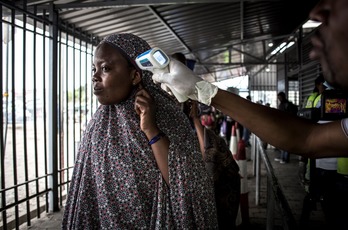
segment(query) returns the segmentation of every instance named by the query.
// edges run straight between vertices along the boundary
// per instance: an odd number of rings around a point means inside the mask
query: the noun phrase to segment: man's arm
[[[212,99],[212,105],[243,125],[263,140],[279,148],[310,157],[320,158],[321,157],[348,156],[348,140],[341,127],[340,121],[337,121],[325,124],[316,124],[312,123],[308,120],[291,115],[276,109],[260,105],[252,102],[232,93],[219,89],[216,95]]]
[[[253,103],[230,92],[219,89],[211,83],[205,81],[196,75],[184,65],[173,59],[170,63],[170,72],[161,74],[157,73],[153,75],[153,81],[168,85],[178,93],[193,100],[197,100],[202,103],[213,106],[240,123],[263,140],[281,149],[308,157],[320,158],[321,157],[337,157],[341,156],[348,157],[348,139],[342,130],[340,120],[326,124],[313,124],[308,120],[271,108]]]

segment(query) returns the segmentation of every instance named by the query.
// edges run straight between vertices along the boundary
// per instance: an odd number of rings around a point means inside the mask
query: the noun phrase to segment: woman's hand
[[[155,117],[156,109],[155,104],[152,97],[151,96],[140,84],[139,86],[139,90],[136,95],[135,102],[135,109],[136,113],[140,116],[140,127],[141,129],[145,134],[149,140],[159,133],[159,129],[157,126]]]
[[[139,90],[136,95],[135,102],[135,109],[136,113],[140,116],[140,128],[145,134],[149,142],[153,138],[161,132],[157,126],[155,116],[156,110],[154,101],[150,94],[140,85]],[[169,141],[167,136],[163,136],[154,143],[150,144],[159,169],[164,179],[169,187],[169,180],[168,157]]]

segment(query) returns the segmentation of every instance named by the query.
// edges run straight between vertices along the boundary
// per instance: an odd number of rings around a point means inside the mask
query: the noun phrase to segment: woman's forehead
[[[115,47],[112,45],[108,43],[103,42],[105,43],[101,43],[96,47],[95,51],[95,55],[102,53],[102,54],[106,53],[104,54],[109,53],[107,54],[119,53],[119,50]]]
[[[115,60],[119,61],[122,60],[127,61],[125,57],[123,57],[123,56],[119,50],[109,44],[105,43],[98,45],[95,51],[94,60],[94,62],[100,62],[104,61],[111,62]]]

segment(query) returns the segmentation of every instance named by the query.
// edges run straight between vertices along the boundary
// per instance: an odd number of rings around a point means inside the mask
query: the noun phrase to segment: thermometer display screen
[[[146,70],[161,69],[165,68],[169,63],[170,61],[169,57],[160,49],[156,47],[154,48],[149,50],[137,56],[136,60],[135,61],[137,65],[140,69]]]
[[[158,50],[159,51],[154,52],[153,56],[161,66],[162,65],[165,63],[166,63],[167,59],[166,58],[162,53],[162,52]]]

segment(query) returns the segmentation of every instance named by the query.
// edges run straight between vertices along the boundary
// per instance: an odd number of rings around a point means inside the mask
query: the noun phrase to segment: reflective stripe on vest
[[[313,103],[313,107],[316,108],[318,108],[318,106],[317,106],[320,101],[321,103],[321,94],[317,95],[317,96],[314,101]]]

